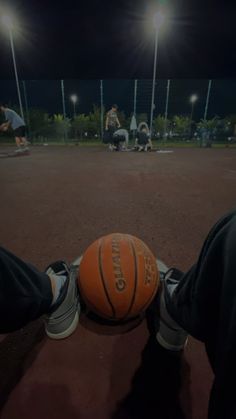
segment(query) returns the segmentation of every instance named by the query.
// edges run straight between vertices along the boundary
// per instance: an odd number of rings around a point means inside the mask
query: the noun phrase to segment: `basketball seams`
[[[84,302],[89,310],[93,309],[91,310],[97,315],[103,318],[104,319],[113,320],[115,319],[111,316],[106,315],[100,310],[95,306],[94,305],[90,300],[90,299],[86,297],[83,294],[83,298]]]
[[[137,260],[135,248],[131,237],[128,234],[127,236],[131,249],[133,255],[135,272],[134,281],[134,287],[133,294],[130,305],[127,312],[123,318],[123,319],[127,318],[133,307],[136,295],[137,286],[138,278],[138,273]]]
[[[140,312],[145,311],[150,304],[157,292],[159,287],[159,273],[155,263],[155,265],[157,273],[157,281],[154,291],[153,289],[153,293],[148,299],[142,307],[140,307]],[[137,239],[142,248],[146,250],[147,252],[152,254],[151,250],[149,248],[143,241],[138,238],[135,237],[135,239]],[[128,236],[131,238],[132,240],[132,236]],[[132,243],[133,245],[133,242]]]
[[[110,298],[106,285],[106,284],[103,272],[102,257],[102,241],[101,239],[99,243],[98,256],[98,261],[100,276],[103,286],[104,290],[107,300],[110,305],[113,315],[114,318],[116,318],[116,314],[115,309]]]
[[[93,245],[91,252],[91,258],[87,256],[84,272],[84,276],[87,284],[86,272],[93,276],[89,289],[88,284],[85,293],[81,292],[88,308],[103,318],[116,321],[119,319],[124,321],[132,317],[136,316],[135,312],[140,313],[145,311],[158,291],[159,279],[159,274],[155,258],[147,245],[138,238],[128,234],[114,234],[99,238]],[[113,273],[116,280],[124,279],[127,289],[119,289],[116,281],[113,285]],[[114,247],[114,255],[109,255],[113,249],[112,244],[113,236],[117,237],[118,244]],[[139,255],[145,256],[145,265],[148,269],[143,272],[143,260]],[[123,296],[116,295],[115,290],[120,291],[124,291]],[[79,275],[78,281],[80,286],[83,284]],[[88,292],[88,298],[85,296]]]

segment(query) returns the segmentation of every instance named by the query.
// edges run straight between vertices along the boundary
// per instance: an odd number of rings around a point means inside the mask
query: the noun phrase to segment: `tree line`
[[[101,140],[101,112],[100,108],[94,105],[93,111],[88,114],[77,114],[71,119],[68,118],[64,119],[62,114],[57,114],[51,115],[43,109],[30,109],[25,118],[28,126],[29,133],[31,138],[37,140],[41,138],[47,140],[53,139],[62,140],[66,134],[66,138],[81,141],[91,139],[96,140]],[[153,137],[157,139],[169,138],[172,139],[176,138],[183,139],[193,139],[198,136],[203,132],[207,132],[216,138],[221,139],[236,136],[235,128],[236,126],[236,115],[230,115],[223,119],[216,116],[208,120],[202,120],[198,122],[191,120],[189,116],[180,115],[176,115],[171,118],[166,118],[162,115],[157,115],[153,121]],[[130,131],[130,126],[132,115],[127,116],[122,110],[118,115],[122,127]],[[148,122],[148,114],[144,113],[136,114],[137,124],[144,122]],[[104,109],[104,121],[106,113]]]

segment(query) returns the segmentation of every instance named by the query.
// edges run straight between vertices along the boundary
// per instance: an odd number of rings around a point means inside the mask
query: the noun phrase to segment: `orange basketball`
[[[114,320],[126,320],[134,317],[138,315],[148,307],[155,295],[158,288],[159,280],[159,274],[155,257],[145,243],[136,237],[126,234],[115,233],[100,238],[90,245],[83,255],[80,266],[78,281],[81,294],[89,308],[97,314],[107,319]]]

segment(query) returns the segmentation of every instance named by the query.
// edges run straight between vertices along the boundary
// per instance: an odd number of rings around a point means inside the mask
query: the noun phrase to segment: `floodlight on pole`
[[[70,96],[70,98],[73,104],[74,110],[74,119],[76,115],[76,104],[78,100],[78,98],[76,94],[74,94]]]
[[[163,13],[161,12],[157,12],[154,16],[154,26],[158,29],[162,26],[165,20],[165,17]]]
[[[196,94],[192,94],[190,97],[191,108],[190,123],[190,139],[191,137],[192,122],[193,118],[194,106],[197,100],[198,100],[198,96]]]
[[[2,23],[5,27],[9,29],[13,29],[13,23],[12,18],[8,15],[3,15],[1,19]]]
[[[1,19],[3,26],[5,26],[8,31],[9,35],[10,42],[12,55],[14,70],[16,82],[17,91],[18,95],[19,104],[21,116],[24,120],[24,116],[23,109],[21,95],[19,83],[17,68],[15,54],[14,42],[13,37],[13,30],[14,26],[13,24],[13,20],[10,15],[3,15]]]
[[[194,106],[197,100],[198,100],[198,96],[195,94],[194,94],[190,96],[190,102],[192,106],[191,112],[191,116],[190,120],[192,123],[193,114]]]
[[[155,36],[154,57],[153,71],[152,92],[151,104],[150,121],[150,138],[152,138],[153,117],[153,115],[155,107],[154,103],[155,97],[156,74],[157,62],[157,54],[158,46],[159,34],[159,30],[163,24],[165,20],[165,16],[160,12],[157,12],[154,16],[153,22],[154,21],[155,32]]]
[[[190,102],[193,104],[197,101],[198,97],[196,94],[194,94],[190,96]]]

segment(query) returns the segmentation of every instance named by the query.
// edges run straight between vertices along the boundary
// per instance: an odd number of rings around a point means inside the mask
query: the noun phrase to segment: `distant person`
[[[6,122],[5,122],[1,125],[0,126],[0,130],[2,131],[6,131],[10,128],[12,128],[14,135],[17,147],[17,151],[24,151],[29,149],[27,147],[28,143],[26,139],[26,125],[22,117],[21,117],[13,110],[9,108],[8,108],[6,104],[0,104],[0,110],[4,115]]]
[[[152,149],[152,145],[150,137],[150,132],[148,126],[146,122],[141,122],[138,127],[135,143],[135,150],[139,151],[147,151]]]
[[[120,128],[113,133],[112,139],[112,143],[110,147],[110,150],[113,151],[123,151],[127,150],[128,145],[129,141],[129,134],[127,130],[125,129]]]
[[[118,107],[116,104],[113,104],[110,110],[107,112],[105,126],[105,130],[107,131],[109,139],[110,145],[111,147],[113,140],[113,135],[116,130],[121,127],[121,125],[119,121],[117,113]]]

